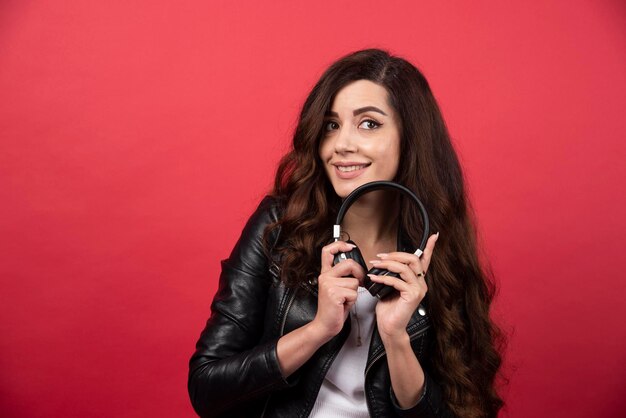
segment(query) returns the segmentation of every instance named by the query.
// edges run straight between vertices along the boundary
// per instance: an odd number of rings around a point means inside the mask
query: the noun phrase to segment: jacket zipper
[[[297,291],[294,290],[288,301],[288,303],[285,309],[281,323],[280,332],[280,336],[284,336],[284,328],[286,324],[287,316],[288,313],[295,299]]]
[[[266,417],[265,416],[266,412],[271,396],[271,394],[269,394],[264,406],[263,410],[260,416],[260,418]]]
[[[291,307],[295,300],[297,292],[298,289],[295,289],[290,297],[282,318],[280,330],[280,336],[282,336],[284,332],[284,328],[286,323],[288,313]],[[304,289],[312,293],[317,296],[317,290],[314,289],[303,284],[304,285],[301,285]]]
[[[281,322],[280,331],[280,336],[283,336],[284,332],[284,328],[286,323],[287,315],[294,301],[295,301],[296,291],[294,291],[290,297],[284,312],[284,315]],[[262,418],[265,417],[266,411],[270,400],[272,396],[273,395],[269,394],[260,417]]]
[[[386,353],[384,349],[381,352],[373,358],[367,366],[365,370],[365,375],[366,377],[368,372],[374,364],[376,362],[381,358],[386,355]],[[416,338],[421,335],[429,329],[429,326],[418,330],[419,331],[413,333],[409,336],[410,340],[408,341],[412,341]]]

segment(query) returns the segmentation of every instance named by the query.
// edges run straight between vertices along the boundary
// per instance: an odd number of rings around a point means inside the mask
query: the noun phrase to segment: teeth
[[[342,172],[349,172],[357,170],[365,167],[367,165],[360,165],[356,166],[337,166],[338,170]]]

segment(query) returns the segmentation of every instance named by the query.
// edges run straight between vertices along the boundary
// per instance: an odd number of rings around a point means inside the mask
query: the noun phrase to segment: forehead
[[[372,105],[380,108],[385,111],[391,111],[388,101],[388,93],[384,87],[368,80],[357,80],[345,86],[337,92],[332,104],[332,110],[338,110],[342,108],[352,109],[368,105]]]

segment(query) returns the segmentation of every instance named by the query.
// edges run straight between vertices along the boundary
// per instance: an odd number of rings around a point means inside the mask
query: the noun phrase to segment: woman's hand
[[[365,273],[360,265],[353,260],[345,260],[333,267],[334,255],[340,252],[347,252],[355,247],[341,240],[323,247],[321,257],[321,273],[318,278],[318,306],[315,318],[310,322],[280,337],[277,344],[277,355],[282,375],[287,377],[300,367],[324,344],[340,332],[348,314],[349,308],[356,302],[358,285],[362,282]]]
[[[334,255],[340,252],[348,252],[355,247],[343,241],[336,241],[322,248],[321,255],[321,273],[318,278],[318,304],[317,313],[312,323],[320,332],[320,336],[327,341],[339,333],[342,329],[350,308],[355,302],[357,298],[357,290],[359,285],[363,280],[365,273],[360,265],[352,259],[345,260],[333,266]]]
[[[402,252],[393,252],[386,254],[378,254],[379,260],[369,261],[377,268],[382,268],[400,274],[401,279],[395,277],[370,275],[372,281],[394,287],[398,292],[378,302],[376,308],[376,313],[378,329],[383,342],[401,339],[406,333],[406,327],[411,317],[428,290],[424,275],[428,269],[434,248],[439,235],[434,233],[429,238],[421,258],[413,254]]]

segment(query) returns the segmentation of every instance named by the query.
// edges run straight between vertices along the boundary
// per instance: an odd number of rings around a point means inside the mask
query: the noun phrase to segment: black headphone
[[[419,248],[414,252],[418,257],[422,255],[428,238],[429,228],[429,219],[425,207],[415,194],[406,187],[394,182],[388,181],[374,181],[362,185],[357,188],[348,195],[343,202],[339,210],[333,230],[333,237],[335,242],[339,240],[341,232],[340,225],[347,210],[361,195],[371,191],[388,188],[395,189],[409,196],[419,207],[422,217],[424,229],[422,239]],[[400,278],[399,274],[388,270],[374,267],[369,270],[358,247],[356,247],[350,251],[337,253],[334,257],[333,266],[342,261],[348,259],[353,259],[362,266],[367,273],[380,276],[390,276]],[[374,282],[366,275],[364,281],[364,287],[367,288],[372,296],[376,296],[381,299],[390,294],[395,290],[393,287]],[[349,240],[346,242],[356,245],[353,241]]]

